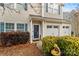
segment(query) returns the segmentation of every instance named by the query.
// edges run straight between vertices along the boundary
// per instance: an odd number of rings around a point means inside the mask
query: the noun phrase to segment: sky
[[[79,3],[65,3],[64,6],[64,11],[70,11],[77,8],[79,5]]]

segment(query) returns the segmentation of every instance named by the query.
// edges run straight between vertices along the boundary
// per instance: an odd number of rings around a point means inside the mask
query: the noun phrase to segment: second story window
[[[53,10],[53,14],[58,14],[59,10],[58,8],[58,4],[54,4]]]
[[[58,13],[60,16],[61,11],[60,8],[61,10],[60,4],[58,7],[59,11]]]
[[[53,11],[53,3],[46,3],[46,12],[52,13]]]
[[[3,4],[9,8],[14,9],[14,3],[5,3]]]
[[[16,5],[16,9],[19,10],[25,10],[26,12],[27,8],[27,3],[17,3]]]
[[[61,6],[59,4],[53,3],[46,3],[45,5],[47,6],[45,8],[46,12],[54,14],[56,14],[60,15],[61,11]]]

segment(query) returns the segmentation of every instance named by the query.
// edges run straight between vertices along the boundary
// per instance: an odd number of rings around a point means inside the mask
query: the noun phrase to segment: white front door
[[[40,38],[40,25],[38,24],[34,24],[33,27],[33,40],[36,40]]]

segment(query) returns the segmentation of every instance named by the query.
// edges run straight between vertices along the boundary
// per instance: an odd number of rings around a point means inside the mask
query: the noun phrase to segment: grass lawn
[[[22,44],[16,45],[9,47],[0,47],[0,56],[39,56],[43,55],[42,51],[39,49],[38,48],[35,43],[29,44],[31,43],[25,43],[27,44]]]

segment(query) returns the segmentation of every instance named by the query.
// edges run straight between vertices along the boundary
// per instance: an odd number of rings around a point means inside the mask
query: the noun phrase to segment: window
[[[65,26],[62,27],[65,28]]]
[[[2,22],[0,22],[0,32],[4,32],[4,23]]]
[[[58,26],[54,26],[54,28],[58,28]]]
[[[59,10],[58,7],[59,5],[58,4],[54,4],[53,9],[53,14],[58,14]]]
[[[69,26],[66,26],[66,28],[69,28]]]
[[[48,3],[48,11],[49,13],[53,13],[53,7],[54,7],[53,3]]]
[[[63,28],[69,28],[69,26],[63,26]]]
[[[20,31],[24,31],[24,24],[17,24],[17,30]]]
[[[6,6],[13,9],[14,7],[14,3],[5,3],[5,7]]]
[[[46,12],[54,14],[59,14],[60,13],[59,10],[60,12],[59,8],[60,8],[58,4],[52,3],[46,3]]]
[[[47,25],[47,28],[52,28],[52,26],[51,25]]]
[[[27,24],[22,24],[18,23],[17,26],[17,30],[19,31],[23,31],[21,32],[27,31]]]
[[[46,3],[46,12],[53,13],[53,3]]]
[[[6,32],[14,31],[14,24],[12,23],[6,23]]]
[[[17,6],[17,10],[27,10],[27,3],[17,3],[16,6]]]

